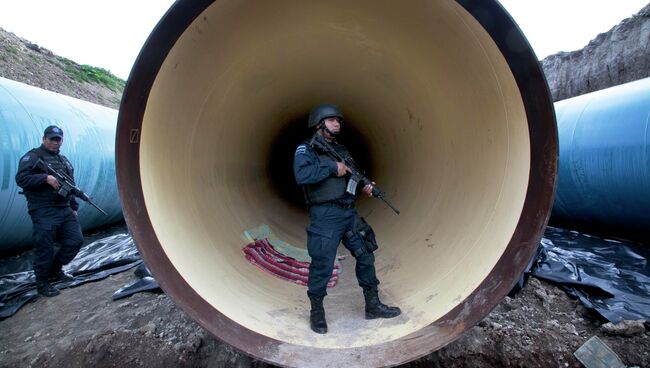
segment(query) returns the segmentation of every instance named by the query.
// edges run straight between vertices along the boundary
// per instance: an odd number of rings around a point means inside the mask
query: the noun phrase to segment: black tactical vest
[[[24,193],[28,202],[28,210],[32,210],[37,208],[53,206],[66,206],[70,205],[71,193],[64,197],[60,195],[48,184],[44,184],[36,190],[24,190]],[[58,154],[54,154],[49,152],[41,146],[41,147],[30,150],[29,153],[33,154],[44,161],[46,164],[50,164],[54,170],[62,170],[71,177],[73,177],[73,168],[69,161],[65,156]],[[34,171],[43,171],[35,167],[34,167]]]
[[[303,186],[304,193],[307,204],[310,205],[318,204],[340,200],[350,196],[346,191],[347,181],[347,176],[340,177],[330,176],[323,181],[313,184],[308,184]],[[330,162],[335,160],[324,152],[320,152],[318,148],[311,146],[317,155],[319,162]],[[337,145],[332,145],[338,153],[345,157],[348,153],[347,149],[342,144],[335,144]],[[308,140],[305,144],[309,144]]]

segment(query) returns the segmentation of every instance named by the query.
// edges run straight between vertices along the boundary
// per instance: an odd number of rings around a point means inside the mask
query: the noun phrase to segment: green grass
[[[60,58],[64,72],[77,81],[82,82],[101,84],[114,91],[122,92],[125,86],[125,81],[115,76],[109,71],[102,68],[95,67],[88,65],[80,65],[66,58]]]
[[[4,45],[5,49],[9,52],[13,54],[18,54],[18,50],[15,46],[11,45]]]
[[[27,56],[36,64],[42,64],[42,58],[39,57],[31,53],[28,53]]]

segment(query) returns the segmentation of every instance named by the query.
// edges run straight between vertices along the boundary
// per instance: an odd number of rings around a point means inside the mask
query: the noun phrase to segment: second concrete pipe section
[[[218,338],[261,360],[287,366],[384,366],[405,363],[446,345],[483,318],[508,293],[536,249],[548,219],[553,199],[557,160],[557,135],[552,104],[538,60],[516,25],[496,1],[276,1],[203,1],[177,1],[150,36],[131,73],[120,111],[117,136],[118,183],[125,217],[140,251],[166,293],[192,317]],[[324,102],[338,104],[346,116],[343,138],[376,181],[403,213],[397,216],[379,201],[359,200],[358,211],[375,227],[381,245],[376,254],[382,299],[403,309],[403,315],[392,320],[364,321],[361,289],[354,286],[353,261],[344,271],[340,287],[332,288],[325,302],[331,331],[322,337],[309,330],[306,288],[271,277],[250,265],[243,256],[243,231],[267,223],[279,238],[304,248],[308,217],[291,169],[295,147],[310,135],[305,125],[310,108]]]

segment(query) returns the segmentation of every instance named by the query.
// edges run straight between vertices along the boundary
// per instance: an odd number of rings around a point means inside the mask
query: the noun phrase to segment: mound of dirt
[[[6,78],[101,105],[115,109],[119,108],[125,82],[105,70],[87,65],[80,65],[68,59],[56,55],[50,51],[15,35],[0,28],[0,77]]]
[[[547,57],[541,61],[554,101],[558,101],[648,77],[650,77],[650,4],[641,9],[636,15],[624,20],[607,32],[600,34],[581,50],[569,52],[561,52]]]

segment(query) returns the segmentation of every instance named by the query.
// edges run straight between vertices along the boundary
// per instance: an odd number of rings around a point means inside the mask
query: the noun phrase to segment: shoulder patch
[[[298,146],[295,152],[295,155],[302,154],[306,153],[307,149],[307,145],[306,144],[302,144]]]
[[[24,155],[21,159],[21,162],[27,162],[31,160],[32,156],[28,154]]]

